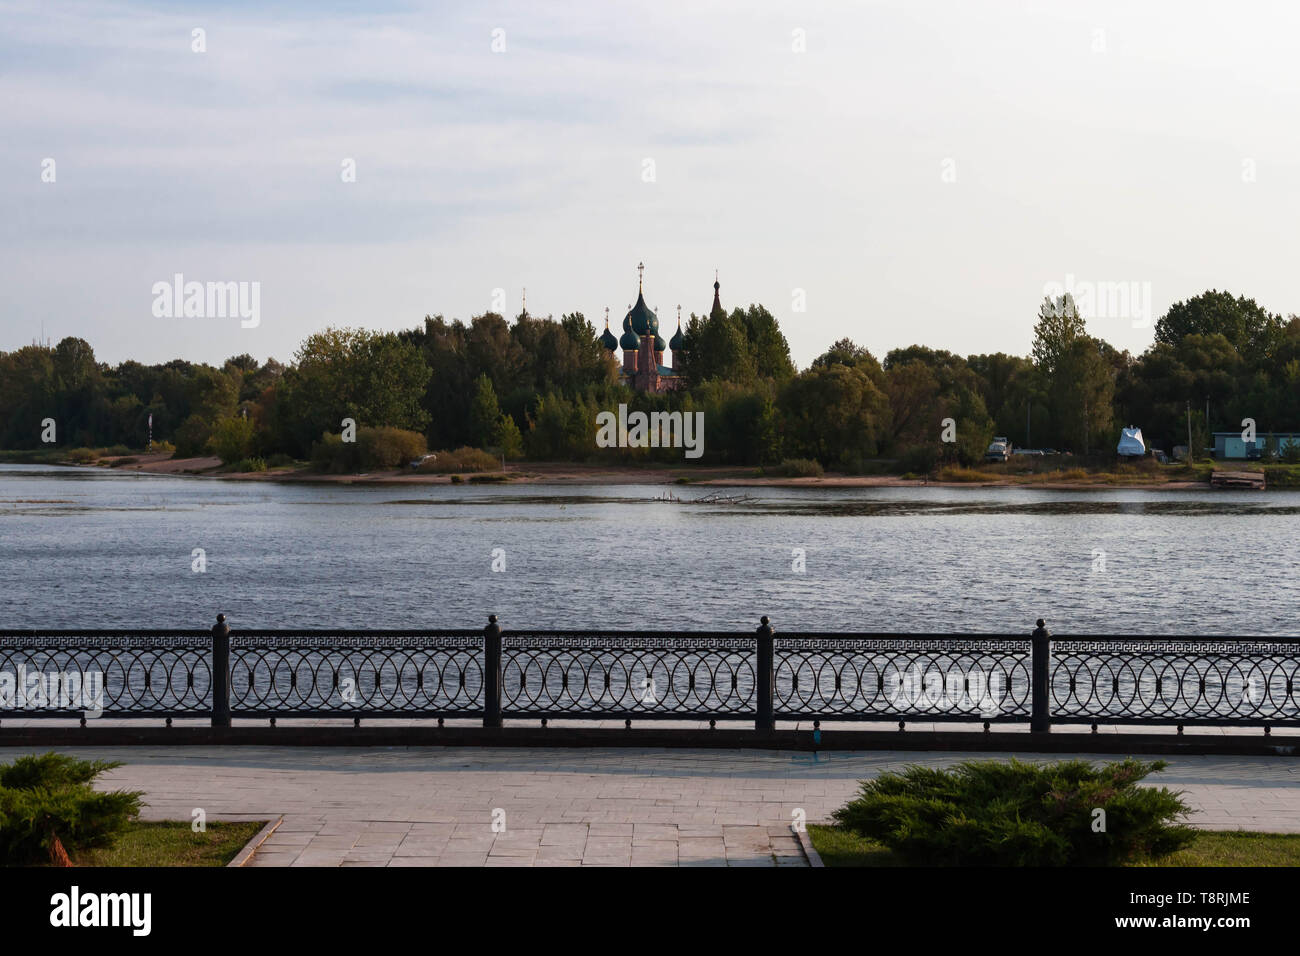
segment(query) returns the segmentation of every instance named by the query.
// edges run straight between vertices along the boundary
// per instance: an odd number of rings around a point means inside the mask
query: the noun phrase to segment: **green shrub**
[[[13,764],[0,765],[0,788],[26,790],[88,784],[101,774],[122,764],[113,762],[81,760],[53,752],[43,754],[18,757]]]
[[[78,447],[70,450],[67,454],[67,458],[72,461],[81,464],[88,463],[95,460],[98,456],[94,450],[84,447]]]
[[[224,464],[231,464],[249,458],[253,449],[255,428],[254,422],[247,418],[239,415],[235,415],[217,422],[212,430],[209,440],[211,448]]]
[[[1137,785],[1147,774],[1164,769],[1164,762],[1144,763],[1131,759],[1096,768],[1082,759],[1037,766],[1012,759],[1008,761],[965,761],[949,771],[913,765],[900,773],[887,773],[861,784],[859,796],[832,815],[840,825],[888,847],[909,865],[1113,865],[1131,860],[1164,856],[1190,844],[1195,832],[1177,821],[1189,812],[1179,793]],[[1104,831],[1096,830],[1097,809],[1104,810]]]
[[[254,457],[241,460],[234,465],[235,472],[263,472],[267,470],[267,464],[265,460],[259,457]]]
[[[316,469],[339,474],[367,470],[399,468],[425,453],[427,446],[424,436],[417,432],[385,427],[376,428],[362,427],[357,429],[356,442],[343,442],[340,434],[325,433],[320,441],[312,445],[312,464]]]
[[[154,454],[174,456],[176,450],[174,444],[168,441],[160,440],[155,440],[152,444],[151,453]]]
[[[362,467],[366,469],[392,469],[407,466],[410,461],[426,453],[427,447],[425,436],[417,432],[389,427],[360,428],[357,435]]]
[[[107,448],[102,451],[102,457],[115,457],[130,455],[130,450],[126,445],[119,444]]]
[[[0,859],[11,864],[43,862],[49,859],[56,840],[68,851],[109,845],[139,813],[142,793],[122,791],[98,792],[90,785],[100,774],[121,764],[98,761],[85,761],[54,753],[17,758],[12,765],[0,766]]]
[[[785,459],[778,465],[772,466],[765,470],[770,474],[783,477],[821,477],[825,473],[822,465],[817,461],[809,459]]]
[[[272,468],[280,468],[293,467],[296,463],[292,456],[282,453],[278,453],[271,456],[266,462],[267,467]]]
[[[435,458],[427,461],[420,467],[420,472],[439,473],[455,473],[501,471],[501,463],[498,458],[480,449],[467,447],[462,447],[453,451],[438,451]]]

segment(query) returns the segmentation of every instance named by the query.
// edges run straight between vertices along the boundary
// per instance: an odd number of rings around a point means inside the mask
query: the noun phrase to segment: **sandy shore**
[[[595,484],[599,485],[676,484],[679,478],[689,479],[689,484],[726,487],[953,487],[980,488],[1009,486],[1061,491],[1130,488],[1149,490],[1197,490],[1209,487],[1205,482],[1188,481],[1119,483],[1098,481],[1027,482],[995,476],[984,482],[945,482],[877,475],[859,476],[829,474],[822,477],[799,478],[758,476],[751,469],[719,467],[676,468],[672,467],[592,466],[569,463],[507,463],[505,470],[511,484]],[[317,482],[348,484],[451,484],[451,475],[395,470],[352,475],[329,475],[290,469],[243,473],[220,472],[221,461],[214,457],[172,459],[162,455],[141,455],[131,463],[116,466],[114,470],[248,481]]]

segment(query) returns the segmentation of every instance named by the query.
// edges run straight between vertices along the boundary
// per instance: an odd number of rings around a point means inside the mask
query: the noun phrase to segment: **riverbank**
[[[1030,487],[1045,490],[1062,490],[1133,488],[1147,490],[1195,490],[1208,488],[1212,463],[1185,468],[1168,466],[1143,470],[1091,471],[1081,468],[1048,468],[1032,470],[946,468],[934,476],[883,474],[851,475],[830,472],[819,476],[795,477],[766,474],[758,467],[641,465],[595,465],[561,462],[510,462],[502,470],[478,474],[451,474],[394,470],[354,474],[325,474],[300,465],[249,472],[230,471],[214,456],[175,459],[170,454],[106,456],[91,463],[79,463],[4,454],[0,461],[74,467],[101,467],[121,471],[230,480],[344,484],[411,485],[473,483],[619,485],[668,484],[732,487],[852,488],[859,487]]]

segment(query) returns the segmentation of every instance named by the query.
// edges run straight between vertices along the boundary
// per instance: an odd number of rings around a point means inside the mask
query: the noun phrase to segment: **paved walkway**
[[[790,824],[800,810],[809,822],[822,822],[857,791],[857,781],[908,764],[949,765],[973,755],[918,752],[862,753],[600,749],[580,750],[459,748],[123,747],[73,749],[64,752],[128,764],[100,778],[107,787],[145,790],[145,819],[190,819],[193,808],[204,808],[210,820],[284,818],[284,822],[251,861],[265,866],[596,865],[805,865]],[[1195,826],[1300,833],[1300,758],[1173,756],[1158,782],[1187,792]],[[0,763],[38,748],[0,748]],[[1020,754],[1021,759],[1057,759]]]

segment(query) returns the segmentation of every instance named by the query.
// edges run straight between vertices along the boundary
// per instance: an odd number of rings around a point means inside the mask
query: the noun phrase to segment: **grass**
[[[1193,845],[1158,860],[1137,862],[1128,865],[1142,867],[1300,867],[1300,834],[1286,834],[1233,831],[1200,831]],[[809,825],[808,830],[813,845],[827,867],[895,867],[903,865],[890,850],[878,843],[837,826]]]
[[[1203,831],[1191,847],[1176,852],[1160,860],[1143,862],[1133,865],[1153,867],[1230,867],[1253,866],[1267,867],[1300,866],[1300,834],[1283,834],[1237,831]]]
[[[113,847],[88,850],[73,856],[74,865],[82,867],[215,867],[227,865],[264,825],[264,821],[242,822],[207,822],[206,832],[192,832],[190,821],[135,821]]]
[[[1067,464],[1070,460],[1053,459],[1013,458],[1010,462],[999,464],[981,464],[975,467],[951,466],[941,467],[936,474],[939,481],[957,483],[991,482],[1028,485],[1062,482],[1081,485],[1156,485],[1184,481],[1202,481],[1208,483],[1211,471],[1225,469],[1225,463],[1200,463],[1189,466],[1163,466],[1149,459],[1137,464],[1115,463]]]

